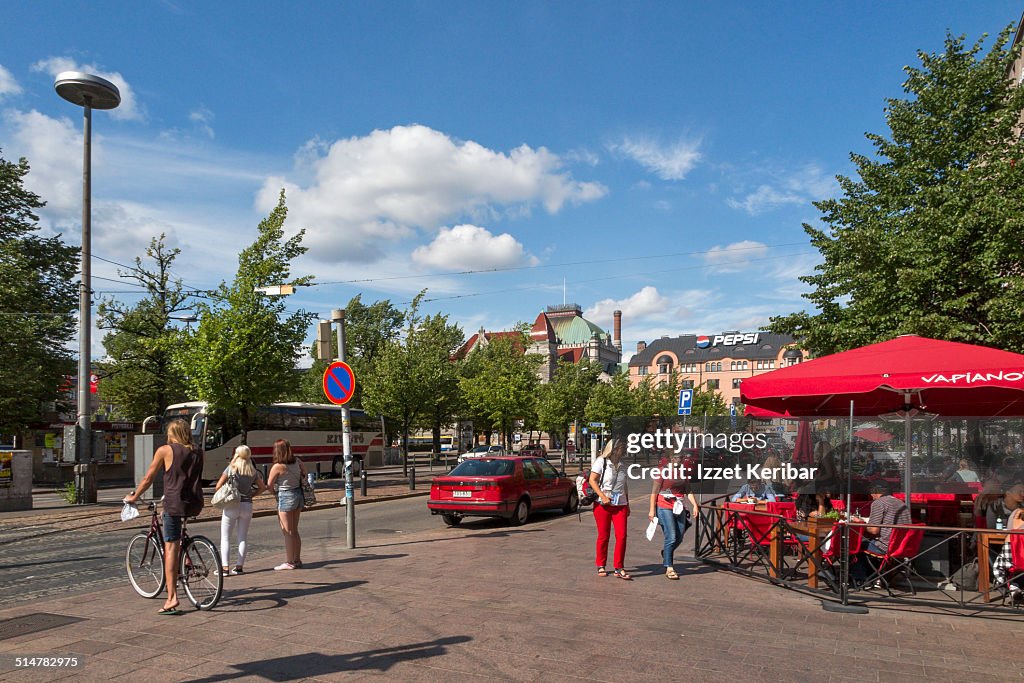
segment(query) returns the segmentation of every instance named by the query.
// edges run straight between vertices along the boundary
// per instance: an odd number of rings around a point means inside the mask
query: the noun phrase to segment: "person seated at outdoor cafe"
[[[1004,494],[991,502],[985,510],[986,528],[995,529],[1001,527],[1006,528],[1009,518],[1019,509],[1024,508],[1024,482],[1015,482],[1009,486]],[[1002,524],[997,523],[1001,520]]]
[[[972,469],[969,461],[965,459],[960,459],[958,469],[952,476],[948,478],[948,481],[967,483],[976,483],[980,481],[978,474]]]
[[[801,520],[824,516],[833,510],[831,502],[831,495],[829,491],[818,491],[814,482],[804,484],[797,489],[797,497],[795,506],[797,518]]]
[[[871,477],[880,475],[882,470],[878,463],[875,459],[873,454],[869,452],[866,456],[867,460],[862,472],[862,477]]]
[[[1000,551],[993,563],[992,573],[993,585],[996,589],[1005,591],[1014,606],[1024,598],[1024,593],[1021,589],[1024,584],[1024,574],[1009,575],[1013,566],[1012,547],[1009,542],[1004,542]],[[1005,528],[1009,530],[1024,530],[1024,508],[1017,507],[1007,519]]]
[[[760,479],[751,479],[739,489],[740,490],[729,499],[733,502],[744,501],[754,499],[762,501],[775,502],[778,496],[770,483]]]
[[[939,476],[944,480],[947,481],[955,474],[958,468],[957,460],[950,456],[945,456],[943,459],[944,467]]]
[[[888,482],[880,480],[872,483],[870,489],[871,504],[868,518],[853,517],[853,521],[868,524],[864,531],[865,535],[871,537],[865,549],[868,553],[879,556],[884,556],[888,550],[892,529],[885,525],[906,525],[911,523],[911,512],[905,503],[892,495]]]

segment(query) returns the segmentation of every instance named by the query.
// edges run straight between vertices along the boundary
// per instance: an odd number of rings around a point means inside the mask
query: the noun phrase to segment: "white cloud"
[[[10,127],[11,151],[27,158],[31,170],[25,178],[25,186],[40,196],[48,204],[42,212],[55,221],[80,216],[82,196],[81,135],[67,118],[53,119],[34,110],[27,112],[10,110],[4,113],[4,122]],[[93,153],[95,157],[103,153],[94,145]]]
[[[704,256],[705,262],[712,267],[712,271],[720,273],[738,272],[746,268],[751,260],[764,258],[768,252],[768,247],[762,243],[749,240],[745,240],[722,247],[716,246],[707,251]]]
[[[0,98],[9,95],[14,95],[22,93],[22,89],[10,71],[6,69],[3,65],[0,65]]]
[[[32,70],[47,73],[54,77],[62,71],[81,71],[99,76],[111,82],[118,88],[121,98],[121,103],[117,108],[110,110],[109,114],[112,118],[120,120],[136,120],[140,121],[146,119],[144,111],[138,103],[133,89],[119,72],[111,72],[103,70],[92,64],[80,64],[68,57],[51,57],[33,64]]]
[[[275,205],[280,188],[286,189],[291,224],[307,228],[306,244],[324,261],[377,260],[386,250],[388,244],[409,236],[417,229],[433,231],[452,219],[488,217],[525,212],[538,203],[554,215],[566,205],[592,201],[606,195],[607,189],[598,183],[574,181],[562,168],[562,159],[544,148],[519,147],[507,153],[493,151],[473,141],[458,142],[443,133],[424,126],[416,125],[393,128],[334,142],[321,157],[319,143],[306,144],[300,151],[299,158],[312,166],[313,181],[305,187],[278,175],[267,178],[257,196],[257,208],[267,212]]]
[[[419,247],[412,252],[412,260],[419,265],[443,270],[462,269],[498,268],[538,264],[538,259],[526,253],[522,244],[509,234],[494,235],[484,228],[472,225],[465,224],[442,229],[430,244]]]
[[[202,104],[195,110],[189,113],[189,118],[204,135],[211,139],[215,137],[214,131],[211,125],[214,118],[214,113]]]
[[[609,298],[598,301],[592,306],[586,309],[585,317],[599,324],[606,320],[611,322],[614,310],[622,310],[624,319],[635,320],[662,316],[672,305],[671,300],[659,293],[656,287],[646,286],[627,298],[617,300]]]
[[[777,171],[773,173],[773,182],[759,184],[757,188],[741,198],[731,197],[726,200],[727,205],[735,209],[742,210],[753,216],[789,204],[806,204],[833,196],[838,190],[838,185],[834,177],[825,174],[820,167],[814,164],[809,164],[793,172]]]
[[[701,140],[680,140],[670,144],[662,144],[652,139],[643,137],[635,138],[626,136],[621,142],[609,144],[609,150],[616,154],[635,161],[664,180],[681,180],[694,168],[701,158],[699,150]]]

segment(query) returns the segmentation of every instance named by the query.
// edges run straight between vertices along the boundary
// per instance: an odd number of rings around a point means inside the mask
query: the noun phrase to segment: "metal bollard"
[[[416,480],[415,471],[415,466],[409,470],[409,490],[414,492],[415,488],[415,478]]]
[[[317,460],[316,465],[316,478],[319,482],[321,475],[321,462]]]
[[[262,466],[263,470],[263,474],[264,482],[266,482],[268,477],[268,466],[269,465],[265,464]]]
[[[367,496],[367,474],[365,468],[360,470],[360,490],[363,497]]]

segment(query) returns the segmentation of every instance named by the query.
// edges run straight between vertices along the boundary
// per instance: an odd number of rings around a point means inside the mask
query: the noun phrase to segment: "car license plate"
[[[451,493],[454,498],[470,498],[472,495],[472,491],[464,490],[456,490]]]

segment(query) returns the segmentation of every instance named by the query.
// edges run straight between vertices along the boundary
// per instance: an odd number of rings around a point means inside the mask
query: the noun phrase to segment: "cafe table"
[[[822,548],[824,541],[832,531],[834,525],[831,520],[821,521],[815,517],[804,520],[788,520],[788,525],[794,533],[808,536],[807,551],[811,557],[808,558],[807,583],[810,588],[818,588],[818,566],[822,561]],[[772,551],[773,565],[778,566],[773,559],[777,556],[781,561],[783,546],[783,540],[780,534],[776,532],[772,539]]]

